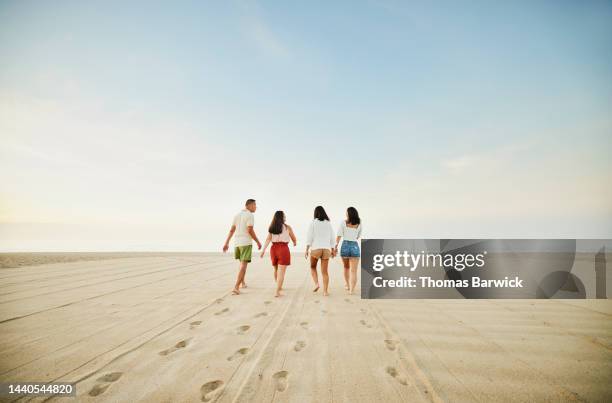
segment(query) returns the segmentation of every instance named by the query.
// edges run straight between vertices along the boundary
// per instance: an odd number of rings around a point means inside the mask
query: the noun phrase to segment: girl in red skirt
[[[290,265],[291,261],[291,256],[288,244],[291,240],[296,247],[296,238],[292,229],[289,225],[285,224],[285,215],[283,211],[276,211],[269,228],[269,232],[260,256],[263,257],[270,242],[272,242],[270,253],[272,264],[274,268],[274,276],[277,286],[275,297],[280,297],[284,279],[286,267]]]

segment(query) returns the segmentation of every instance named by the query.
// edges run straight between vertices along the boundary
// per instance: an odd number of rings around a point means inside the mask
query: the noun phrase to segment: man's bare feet
[[[323,296],[329,296],[329,294],[326,290],[323,294]]]
[[[317,292],[319,289],[320,287],[317,283],[317,285],[313,290],[313,292]]]
[[[281,295],[280,291],[277,291],[275,295],[273,296],[276,297],[282,297],[282,293]]]
[[[247,288],[247,284],[244,282],[242,282],[241,287],[242,288]]]
[[[347,284],[345,284],[345,290],[349,291],[347,290],[349,290],[349,285]]]
[[[238,289],[233,289],[232,292],[233,295],[239,295],[240,293]]]

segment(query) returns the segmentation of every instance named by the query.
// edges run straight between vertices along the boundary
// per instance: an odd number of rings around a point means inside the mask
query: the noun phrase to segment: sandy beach
[[[229,295],[236,273],[236,263],[229,254],[145,254],[131,257],[115,256],[111,259],[63,261],[29,266],[22,256],[20,267],[0,269],[0,381],[76,382],[78,401],[122,402],[143,401],[293,402],[452,401],[612,401],[612,303],[608,300],[367,300],[345,294],[339,258],[330,263],[331,296],[313,293],[310,274],[303,256],[295,255],[287,272],[285,297],[273,298],[274,284],[269,259],[256,257],[247,273],[248,287],[241,296]],[[44,401],[40,396],[19,401]]]

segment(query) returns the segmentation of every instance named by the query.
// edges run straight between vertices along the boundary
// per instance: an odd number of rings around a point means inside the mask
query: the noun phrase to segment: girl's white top
[[[354,228],[347,226],[346,221],[342,221],[342,222],[338,230],[337,236],[341,237],[347,241],[356,241],[361,238],[362,228],[361,224]]]
[[[279,234],[272,234],[271,239],[272,242],[290,242],[290,238],[288,230],[286,225],[283,224],[283,228],[281,233]]]
[[[334,231],[331,224],[328,220],[321,221],[315,218],[311,223],[308,230],[307,243],[313,250],[318,249],[331,249],[335,247]]]

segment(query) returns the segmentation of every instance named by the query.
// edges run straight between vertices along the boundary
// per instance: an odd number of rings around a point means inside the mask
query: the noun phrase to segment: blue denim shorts
[[[360,257],[360,252],[359,243],[355,241],[348,241],[344,240],[342,243],[340,253],[341,257]]]

